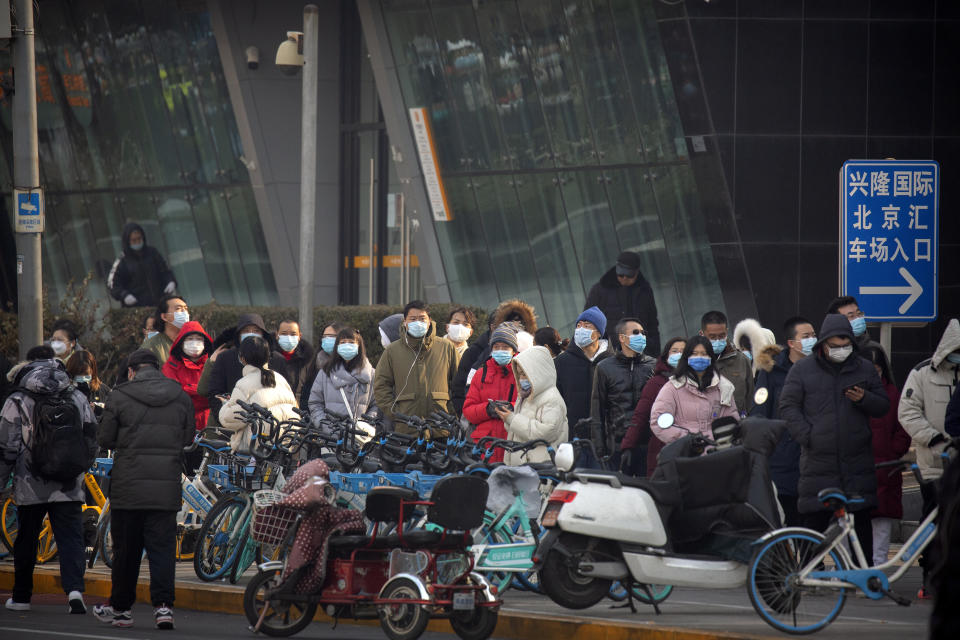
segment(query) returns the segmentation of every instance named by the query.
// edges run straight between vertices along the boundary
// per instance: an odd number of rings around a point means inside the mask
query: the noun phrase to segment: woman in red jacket
[[[898,407],[900,394],[893,382],[888,361],[885,352],[878,346],[869,346],[861,352],[861,356],[871,361],[876,368],[890,402],[890,409],[882,418],[871,418],[872,445],[875,463],[900,459],[909,449],[912,439],[898,422]],[[889,469],[877,469],[877,507],[872,513],[873,545],[873,564],[878,565],[887,561],[888,557],[892,522],[903,517],[902,498],[902,475],[898,469],[891,473]]]
[[[463,406],[462,414],[471,423],[476,425],[471,435],[475,442],[486,436],[507,439],[507,430],[489,400],[508,402],[512,405],[516,399],[515,379],[510,364],[518,349],[516,331],[509,323],[503,323],[494,330],[490,338],[491,356],[474,374]],[[494,462],[503,462],[504,452],[498,448],[490,459]]]
[[[189,321],[184,324],[170,349],[170,355],[161,372],[167,377],[178,382],[190,397],[194,405],[196,425],[198,431],[206,427],[209,414],[209,402],[207,397],[198,394],[197,387],[204,365],[212,351],[213,342],[199,322]]]
[[[673,372],[686,345],[684,338],[674,337],[667,341],[664,349],[658,359],[653,375],[644,385],[634,413],[631,425],[621,442],[622,457],[628,450],[641,452],[643,447],[647,445],[646,473],[647,477],[651,476],[656,467],[657,457],[664,444],[657,438],[651,438],[650,423],[651,410],[659,392]]]

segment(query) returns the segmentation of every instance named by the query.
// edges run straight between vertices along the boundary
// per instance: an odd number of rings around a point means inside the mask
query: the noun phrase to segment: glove
[[[164,289],[164,293],[167,294],[173,294],[175,291],[176,287],[176,283],[172,281],[168,283]]]
[[[127,294],[124,298],[123,301],[126,306],[134,306],[137,302],[137,298],[131,294]]]
[[[632,466],[632,461],[633,453],[632,449],[621,450],[619,470],[622,473],[629,473]]]
[[[489,417],[494,420],[500,420],[499,416],[495,410],[494,405],[488,403],[486,407],[486,412]]]

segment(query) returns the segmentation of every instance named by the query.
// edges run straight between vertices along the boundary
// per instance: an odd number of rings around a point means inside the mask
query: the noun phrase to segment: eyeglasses
[[[642,335],[646,336],[647,334],[645,330],[641,329],[635,329],[629,334],[620,334],[621,336],[628,337],[631,335]]]

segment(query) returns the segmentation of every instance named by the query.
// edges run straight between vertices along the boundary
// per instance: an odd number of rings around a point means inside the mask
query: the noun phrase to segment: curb
[[[542,640],[546,638],[563,638],[567,640],[759,640],[770,636],[656,626],[646,623],[616,622],[577,616],[560,616],[532,613],[515,613],[501,609],[495,636],[515,640]],[[176,588],[176,608],[243,615],[243,593],[238,588],[212,584],[179,583]],[[54,594],[63,593],[60,577],[56,570],[37,567],[34,573],[34,589],[35,593]],[[111,582],[107,577],[86,574],[84,595],[106,599],[110,596]],[[0,565],[0,589],[9,591],[13,587],[14,573],[12,564]],[[149,603],[149,579],[141,576],[137,586],[137,602]],[[448,620],[430,621],[427,630],[433,632],[452,633]],[[380,627],[378,621],[342,619],[338,623]],[[319,609],[314,621],[333,623],[332,619]]]

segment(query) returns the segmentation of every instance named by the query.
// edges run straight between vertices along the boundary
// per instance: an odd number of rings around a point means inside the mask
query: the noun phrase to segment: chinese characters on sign
[[[413,132],[414,141],[417,147],[426,189],[434,220],[439,221],[448,221],[452,219],[436,155],[436,150],[426,108],[411,108],[409,111]]]
[[[936,284],[938,233],[939,164],[932,161],[847,161],[841,171],[841,289],[843,294],[856,296],[868,319],[884,321],[907,320],[931,320],[936,318]]]

